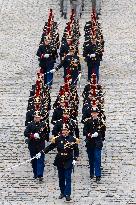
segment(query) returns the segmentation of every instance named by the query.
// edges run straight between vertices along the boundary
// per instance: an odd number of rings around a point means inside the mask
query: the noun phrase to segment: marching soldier
[[[102,135],[100,128],[100,122],[98,116],[99,112],[97,108],[88,109],[86,117],[84,120],[84,122],[83,135],[86,136],[86,145],[89,162],[90,168],[90,178],[92,179],[94,176],[95,174],[96,178],[96,182],[100,181],[101,179],[101,151],[103,146],[103,142]]]
[[[56,61],[57,54],[56,52],[56,48],[53,47],[51,43],[51,38],[50,40],[49,34],[48,36],[44,36],[44,43],[40,45],[38,51],[37,50],[37,55],[39,58],[39,62],[40,60],[39,66],[43,69],[44,75],[44,84],[46,84],[51,87],[53,80],[53,73],[50,72],[53,68]]]
[[[46,124],[46,120],[44,121],[42,121],[41,114],[38,112],[37,111],[34,115],[34,120],[30,123],[29,123],[24,132],[25,140],[27,144],[28,142],[28,150],[29,148],[31,158],[32,158],[42,150],[45,148],[45,140],[48,141],[49,141],[49,131],[50,133],[48,122]],[[34,179],[39,179],[39,181],[41,181],[43,180],[44,164],[44,153],[42,153],[40,157],[41,158],[36,159],[36,158],[32,160],[32,165],[34,177]]]
[[[90,178],[94,178],[94,174],[96,177],[96,182],[100,181],[101,177],[101,151],[103,146],[103,142],[105,139],[105,133],[106,129],[105,122],[106,118],[104,113],[104,109],[103,105],[104,101],[103,97],[102,86],[97,84],[96,83],[96,74],[92,74],[90,80],[89,84],[86,85],[83,93],[84,103],[82,111],[83,115],[82,117],[82,121],[81,121],[84,125],[83,131],[83,135],[86,136],[86,145],[90,168]]]
[[[92,74],[92,73],[96,73],[97,77],[97,83],[99,80],[99,72],[100,60],[100,56],[97,49],[98,49],[98,47],[96,39],[95,38],[91,40],[90,40],[87,45],[84,46],[83,55],[85,58],[86,63],[87,61],[88,71],[88,81],[89,81]]]
[[[57,166],[58,172],[59,181],[60,193],[59,199],[66,198],[66,201],[70,201],[71,199],[70,194],[71,196],[71,179],[72,169],[76,162],[79,156],[79,152],[78,145],[79,140],[74,137],[70,134],[68,125],[64,123],[60,134],[52,139],[52,143],[43,150],[43,151],[46,155],[47,153],[55,148],[57,148],[57,154],[55,158],[54,165],[55,166]],[[39,158],[42,153],[42,152],[37,155]]]
[[[81,66],[79,57],[75,54],[75,48],[71,46],[70,49],[70,51],[64,59],[54,70],[56,69],[56,70],[60,69],[63,65],[64,69],[64,78],[66,77],[67,73],[67,69],[70,69],[71,71],[71,76],[72,80],[71,85],[77,85],[77,83],[78,79],[81,74]]]
[[[97,77],[97,83],[99,80],[99,71],[100,61],[102,61],[102,58],[104,50],[104,42],[101,27],[99,22],[97,21],[95,9],[93,9],[91,16],[91,21],[86,22],[84,29],[85,33],[85,39],[83,53],[84,58],[85,56],[85,61],[87,62],[88,70],[88,81],[90,78],[92,73],[96,73]]]
[[[63,60],[64,60],[65,56],[69,53],[70,47],[72,44],[72,37],[70,36],[68,36],[64,38],[66,40],[63,40],[60,48],[60,59]]]

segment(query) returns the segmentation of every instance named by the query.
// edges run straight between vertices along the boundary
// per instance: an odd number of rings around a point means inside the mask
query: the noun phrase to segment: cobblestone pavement
[[[0,44],[0,63],[1,67],[0,72],[0,112],[1,116],[0,121],[0,185],[0,205],[41,205],[45,204],[50,205],[60,205],[64,204],[64,200],[58,200],[59,191],[58,186],[57,171],[52,164],[55,155],[54,151],[46,156],[44,183],[39,184],[32,179],[31,165],[27,164],[10,171],[4,172],[5,168],[28,159],[29,155],[27,147],[24,143],[24,139],[23,135],[25,116],[29,91],[35,79],[35,75],[38,64],[35,54],[37,50],[44,23],[46,21],[48,10],[51,6],[55,11],[56,20],[60,22],[60,31],[62,32],[66,22],[60,18],[59,9],[57,0],[52,1],[44,0],[0,0],[0,9],[1,13],[0,24]],[[90,181],[89,177],[87,157],[84,145],[84,140],[81,133],[82,142],[80,146],[80,157],[73,178],[72,196],[73,200],[70,204],[77,205],[129,205],[136,204],[136,109],[135,105],[136,101],[136,70],[135,66],[136,52],[135,34],[136,32],[135,20],[136,8],[134,0],[105,0],[102,4],[102,14],[100,18],[106,43],[105,46],[104,60],[101,66],[101,81],[106,93],[105,96],[105,107],[107,118],[107,126],[106,139],[103,151],[103,166],[102,179],[100,184],[96,184],[95,181]],[[85,10],[80,22],[82,37],[81,36],[80,52],[83,42],[83,26],[85,22],[89,17],[91,8],[89,0],[85,0]],[[55,76],[52,94],[53,102],[58,92],[59,86],[62,82],[62,75],[63,71],[59,71]],[[83,88],[86,82],[86,67],[83,61],[82,63],[83,74],[81,82],[81,89],[77,89],[80,95]],[[82,97],[80,96],[81,105],[79,118],[81,118]],[[80,125],[81,130],[83,125]]]

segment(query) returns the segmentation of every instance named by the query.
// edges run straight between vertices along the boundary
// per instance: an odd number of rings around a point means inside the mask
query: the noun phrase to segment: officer
[[[55,158],[54,165],[55,166],[57,166],[58,172],[59,181],[60,193],[59,199],[66,198],[66,201],[70,201],[71,199],[70,194],[71,196],[71,179],[72,169],[75,164],[77,159],[79,156],[79,151],[78,146],[79,140],[74,137],[71,134],[70,136],[69,128],[67,124],[63,124],[63,126],[61,132],[58,136],[52,138],[52,143],[43,150],[45,154],[54,149],[55,148],[57,148],[57,152],[58,152]],[[39,158],[40,154],[40,152],[38,155]]]
[[[26,143],[28,143],[28,150],[29,148],[31,158],[32,158],[39,152],[43,149],[45,148],[45,140],[48,141],[49,141],[49,132],[50,132],[49,128],[48,123],[45,122],[47,121],[42,121],[41,115],[39,112],[35,112],[34,116],[34,120],[30,123],[29,123],[24,132],[25,140]],[[32,160],[32,167],[33,169],[34,179],[37,179],[38,177],[39,181],[41,181],[43,180],[44,164],[44,153],[42,153],[39,159],[36,159],[36,158]]]
[[[49,36],[48,34],[48,36],[44,36],[44,43],[40,45],[38,51],[37,50],[37,55],[39,58],[39,62],[40,60],[39,66],[43,69],[44,75],[44,84],[46,84],[51,87],[53,80],[53,73],[50,72],[53,68],[56,61],[57,54],[56,53],[56,47],[55,49],[51,43],[51,40]]]
[[[72,45],[70,48],[70,51],[64,59],[55,69],[57,70],[61,68],[63,65],[64,69],[64,78],[66,77],[67,73],[67,69],[70,69],[71,71],[71,76],[72,80],[71,85],[77,85],[78,78],[81,78],[79,77],[81,74],[81,67],[80,60],[76,53],[75,54],[75,49]]]
[[[100,181],[101,179],[101,152],[103,145],[103,141],[101,132],[100,127],[100,122],[98,117],[99,113],[99,111],[96,107],[91,109],[88,109],[88,115],[84,120],[84,122],[83,135],[86,136],[86,145],[89,162],[90,168],[90,178],[92,179],[94,176],[95,174],[96,178],[96,182]]]

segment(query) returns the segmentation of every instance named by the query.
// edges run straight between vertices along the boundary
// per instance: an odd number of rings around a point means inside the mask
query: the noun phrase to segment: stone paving
[[[60,32],[62,33],[66,21],[60,18],[58,0],[50,1],[44,0],[0,0],[0,10],[1,14],[0,23],[0,77],[0,115],[1,113],[0,123],[0,205],[41,205],[45,204],[50,205],[60,205],[65,204],[64,200],[58,200],[59,190],[58,186],[57,171],[52,165],[55,155],[54,151],[46,155],[44,183],[40,184],[36,181],[32,180],[32,172],[30,163],[21,166],[11,171],[5,171],[6,168],[29,159],[29,153],[27,147],[24,143],[23,131],[28,97],[31,86],[35,80],[35,75],[38,64],[37,58],[35,54],[37,50],[44,23],[47,19],[48,10],[51,6],[55,12],[56,20],[60,22]],[[80,157],[73,176],[72,196],[73,200],[70,204],[77,205],[132,205],[136,204],[136,109],[135,105],[136,99],[136,69],[135,65],[136,59],[136,35],[135,37],[136,27],[135,21],[136,13],[136,6],[134,0],[106,0],[102,2],[102,14],[100,18],[102,25],[105,41],[105,48],[104,59],[101,66],[101,77],[100,79],[105,91],[105,107],[107,118],[107,126],[106,139],[103,151],[103,156],[102,160],[103,164],[102,179],[100,184],[96,184],[95,181],[90,181],[89,177],[87,156],[85,151],[84,142],[82,135],[82,126],[80,122],[80,127],[82,142],[80,146]],[[83,34],[83,26],[90,16],[91,5],[89,0],[85,0],[85,10],[80,22],[82,37],[81,37],[80,51],[82,54]],[[55,74],[53,89],[51,94],[53,102],[58,92],[59,86],[63,81],[62,76],[62,70]],[[82,61],[83,76],[82,74],[81,86],[78,90],[80,96],[86,81],[87,75],[86,65]],[[79,98],[81,102],[79,120],[81,119],[82,97]]]

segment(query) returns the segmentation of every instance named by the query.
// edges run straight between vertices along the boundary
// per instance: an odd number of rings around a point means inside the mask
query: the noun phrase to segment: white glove
[[[38,133],[35,133],[34,136],[35,139],[40,139],[40,137]]]
[[[81,72],[78,76],[80,82],[81,78],[81,74],[82,76]]]
[[[76,160],[73,160],[72,164],[73,164],[74,167],[76,163]]]
[[[36,158],[39,159],[41,157],[41,153],[39,152],[40,153],[36,154]]]
[[[96,56],[95,53],[93,54],[91,54],[90,57],[95,57]]]
[[[53,73],[57,70],[55,69],[53,69],[49,72],[52,73]]]
[[[96,133],[92,134],[92,138],[94,138],[98,137],[98,132],[94,132]]]
[[[49,54],[45,54],[44,57],[47,58],[49,57]]]

